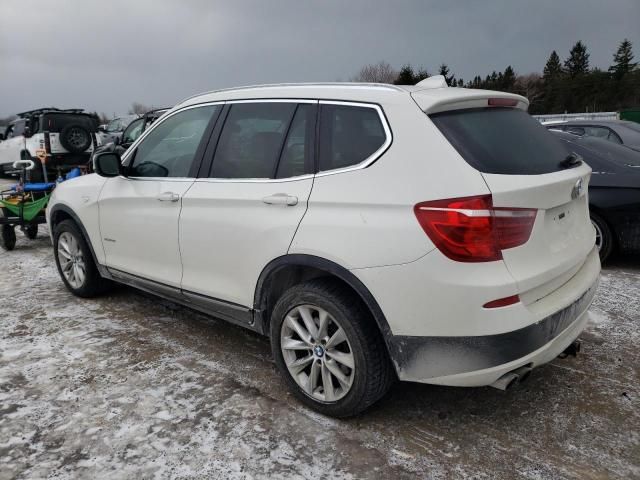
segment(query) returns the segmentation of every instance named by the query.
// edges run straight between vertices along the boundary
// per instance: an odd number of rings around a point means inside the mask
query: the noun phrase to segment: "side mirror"
[[[114,152],[105,151],[103,152],[97,152],[93,158],[93,166],[94,172],[103,177],[115,177],[120,175],[123,173],[123,169],[120,156]]]

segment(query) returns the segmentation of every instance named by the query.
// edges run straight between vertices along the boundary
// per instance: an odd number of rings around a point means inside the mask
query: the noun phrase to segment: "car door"
[[[219,300],[247,307],[252,307],[255,286],[262,269],[273,259],[286,254],[300,221],[305,213],[313,182],[314,144],[317,102],[288,100],[228,102],[222,115],[226,117],[216,142],[212,141],[203,162],[204,171],[184,197],[180,223],[180,240],[183,268],[182,288],[184,294],[194,302],[219,304]]]
[[[180,284],[182,272],[178,239],[178,221],[183,197],[193,183],[198,166],[221,105],[209,104],[189,107],[175,112],[149,130],[146,135],[125,154],[124,162],[126,175],[112,178],[105,183],[99,197],[100,226],[106,266],[111,269],[177,288]]]

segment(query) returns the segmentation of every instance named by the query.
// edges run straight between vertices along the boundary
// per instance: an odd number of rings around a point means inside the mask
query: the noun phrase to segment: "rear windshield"
[[[532,175],[549,173],[561,170],[560,162],[571,152],[544,127],[523,110],[508,108],[482,108],[446,112],[430,115],[431,119],[448,140],[471,166],[483,173],[514,175]]]

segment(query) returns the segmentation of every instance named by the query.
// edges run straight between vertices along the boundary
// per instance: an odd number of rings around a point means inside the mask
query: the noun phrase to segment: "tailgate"
[[[468,164],[481,173],[491,193],[494,207],[508,209],[521,208],[538,210],[528,241],[518,246],[502,249],[502,256],[507,267],[517,282],[520,294],[535,289],[543,296],[557,286],[559,282],[585,261],[595,242],[595,232],[590,222],[587,193],[591,170],[589,166],[579,161],[566,146],[520,108],[490,107],[492,98],[485,99],[486,107],[478,107],[476,98],[472,107],[433,113],[429,117]]]
[[[502,254],[507,267],[518,283],[520,292],[525,292],[550,282],[582,264],[595,245],[595,232],[590,222],[589,215],[587,188],[590,176],[590,168],[585,163],[579,167],[543,175],[508,175],[482,174],[492,194],[495,207],[538,208],[538,213],[528,242],[519,247],[503,250]]]

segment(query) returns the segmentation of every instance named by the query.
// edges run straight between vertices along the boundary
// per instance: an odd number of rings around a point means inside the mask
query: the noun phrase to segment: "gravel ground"
[[[583,336],[583,353],[576,358],[558,360],[533,372],[528,382],[506,392],[488,388],[466,389],[399,383],[382,402],[358,418],[342,421],[325,418],[303,407],[289,395],[272,362],[267,339],[125,287],[94,301],[71,297],[58,278],[48,237],[43,233],[33,242],[20,235],[16,251],[0,253],[0,479],[27,478],[462,478],[640,478],[640,392],[639,363],[640,261],[627,258],[604,270],[600,289],[592,310],[592,322]]]

